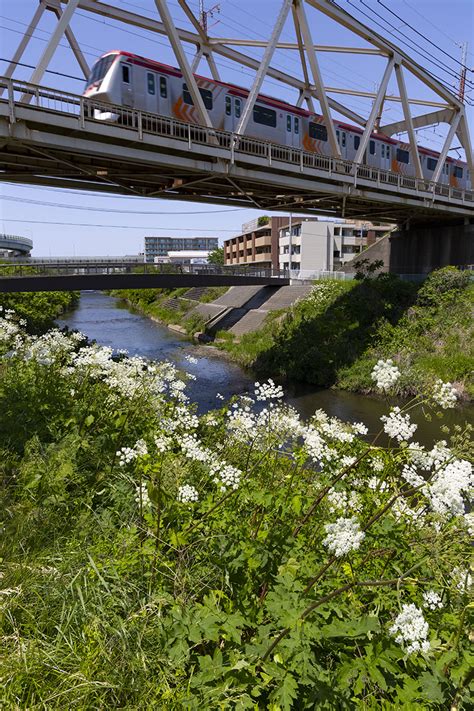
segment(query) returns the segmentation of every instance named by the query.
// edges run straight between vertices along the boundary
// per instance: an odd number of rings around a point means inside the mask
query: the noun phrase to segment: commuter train
[[[189,91],[179,69],[120,50],[106,52],[94,65],[83,95],[88,98],[171,117],[198,125],[199,119]],[[331,154],[326,127],[322,116],[260,93],[256,102],[245,133],[249,136],[326,155]],[[231,84],[195,75],[203,101],[215,128],[230,131],[235,130],[249,91]],[[379,133],[372,133],[364,160],[366,165],[387,170],[407,176],[415,176],[415,170],[408,145]],[[339,121],[334,121],[337,138],[343,159],[353,160],[359,146],[362,129]],[[471,178],[466,162],[447,157],[439,181],[456,188],[471,188]],[[431,180],[440,153],[422,147],[418,147],[424,177]],[[109,112],[97,112],[97,117],[112,118]]]

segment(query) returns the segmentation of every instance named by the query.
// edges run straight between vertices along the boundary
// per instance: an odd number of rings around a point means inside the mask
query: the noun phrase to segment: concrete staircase
[[[273,294],[258,307],[249,309],[245,314],[228,329],[234,336],[239,337],[245,334],[259,329],[270,312],[288,308],[293,305],[296,301],[306,297],[312,289],[312,285],[291,285],[278,288]]]

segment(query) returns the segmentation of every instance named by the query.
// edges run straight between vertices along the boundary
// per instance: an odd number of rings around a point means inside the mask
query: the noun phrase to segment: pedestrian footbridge
[[[192,265],[188,266],[144,264],[137,266],[136,262],[126,263],[119,259],[116,264],[82,260],[76,264],[72,261],[55,263],[51,261],[43,263],[35,262],[31,264],[21,263],[0,264],[0,293],[21,292],[99,290],[198,287],[223,286],[287,286],[290,282],[288,274],[267,269],[247,269],[206,265]]]

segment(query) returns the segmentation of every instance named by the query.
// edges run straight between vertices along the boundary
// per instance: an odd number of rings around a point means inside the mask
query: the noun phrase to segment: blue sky
[[[135,253],[143,249],[143,238],[146,233],[218,236],[222,239],[238,231],[242,223],[262,213],[249,209],[241,210],[171,201],[107,196],[0,183],[2,231],[31,237],[35,243],[34,255],[95,255]],[[388,40],[399,44],[421,64],[444,79],[447,86],[456,86],[462,42],[470,42],[466,65],[474,70],[474,0],[338,0],[339,5],[381,34],[386,31]],[[104,51],[120,48],[171,64],[177,63],[165,38],[78,10],[71,24],[90,66]],[[280,5],[279,0],[219,0],[220,8],[209,21],[210,35],[267,40]],[[380,57],[325,54],[319,58],[326,86],[374,91],[383,72],[384,60]],[[2,74],[36,8],[38,0],[2,0],[0,4],[1,72]],[[64,37],[48,69],[72,75],[78,80],[47,73],[42,84],[77,93],[82,93],[84,80],[74,57]],[[315,42],[321,44],[364,44],[323,16],[309,8],[308,17]],[[57,21],[52,12],[45,12],[21,61],[35,66]],[[222,79],[249,87],[253,78],[252,71],[221,58],[216,59]],[[155,18],[159,15],[153,0],[110,0],[110,4]],[[299,77],[301,72],[297,53],[278,49],[271,64]],[[419,142],[436,150],[441,148],[445,127],[437,126],[419,132]],[[266,80],[263,91],[295,103],[296,97],[292,90],[273,80]],[[426,99],[435,97],[416,81],[407,77],[408,95]],[[351,96],[344,103],[363,115],[368,115],[371,101]],[[191,28],[176,0],[169,0],[169,8],[177,25]],[[400,104],[390,103],[384,116],[386,123],[403,117]],[[294,41],[294,33],[289,20],[282,33],[282,41]],[[15,77],[27,80],[33,69],[18,66]],[[472,140],[474,136],[474,114],[471,107],[468,113]],[[473,82],[468,95],[474,103],[474,75],[471,71],[467,77]],[[204,60],[199,67],[199,74],[210,75]],[[262,51],[251,47],[247,52],[258,59]],[[197,12],[198,0],[190,0],[189,5]],[[393,79],[388,92],[398,93]],[[192,46],[185,46],[189,59],[193,53]],[[404,23],[411,25],[428,39],[422,37]],[[206,7],[214,6],[214,0],[207,0]]]

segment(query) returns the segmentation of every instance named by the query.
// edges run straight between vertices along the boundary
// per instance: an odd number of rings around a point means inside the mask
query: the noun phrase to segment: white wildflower
[[[474,579],[468,568],[457,567],[453,569],[451,576],[454,583],[456,587],[461,594],[465,594],[473,586]]]
[[[236,490],[239,486],[242,473],[240,470],[223,462],[213,462],[210,466],[210,471],[215,483],[220,485],[222,490],[229,488]]]
[[[377,388],[383,391],[388,391],[398,380],[401,374],[398,368],[393,363],[392,359],[385,360],[380,359],[374,367],[371,374],[372,378],[376,383]]]
[[[441,609],[443,606],[441,595],[440,595],[435,591],[431,590],[423,593],[424,608],[425,607],[431,610]]]
[[[460,515],[464,514],[465,507],[463,494],[468,492],[472,487],[474,483],[473,470],[471,463],[465,460],[456,460],[450,462],[442,469],[436,472],[433,477],[427,494],[430,500],[433,510],[437,513],[444,515],[451,513],[451,514]]]
[[[456,389],[449,382],[445,383],[442,380],[438,379],[435,384],[433,390],[432,397],[435,403],[442,407],[444,409],[453,408],[456,404],[458,396]]]
[[[182,503],[188,503],[197,502],[199,498],[198,492],[195,487],[191,485],[185,484],[178,488],[177,500]]]
[[[328,493],[327,498],[329,509],[332,513],[339,511],[360,511],[361,507],[360,497],[358,495],[355,491],[346,491],[348,490],[338,491],[333,490]]]
[[[136,493],[135,500],[138,505],[141,503],[142,508],[147,508],[151,506],[151,502],[148,491],[147,484],[142,482],[141,486],[139,485],[136,486]]]
[[[202,446],[202,444],[194,434],[187,434],[182,436],[180,443],[182,451],[187,458],[199,462],[205,463],[212,459],[212,454],[209,450]]]
[[[395,641],[403,647],[407,654],[419,652],[428,652],[430,648],[430,644],[428,640],[429,626],[424,617],[422,611],[413,604],[403,604],[402,611],[396,618],[393,625],[389,629],[391,635],[395,637]]]
[[[471,537],[474,537],[474,512],[470,512],[465,514],[464,515],[463,520],[464,524],[466,527],[468,532]]]
[[[197,364],[198,362],[197,358],[194,357],[188,354],[188,355],[185,356],[185,359],[188,363],[193,364]]]
[[[271,378],[265,383],[260,384],[259,382],[255,382],[255,394],[257,401],[263,401],[275,399],[280,399],[284,397],[284,393],[282,387],[278,385],[277,386]]]
[[[159,436],[155,436],[154,439],[155,446],[157,451],[161,453],[164,453],[170,449],[172,445],[172,440],[169,436],[161,435]]]
[[[413,435],[417,428],[417,425],[411,422],[408,414],[402,414],[400,408],[397,406],[391,409],[388,416],[385,415],[380,418],[383,423],[384,421],[384,431],[388,434],[390,438],[394,438],[401,442],[408,441]]]
[[[421,487],[425,485],[425,480],[419,475],[414,467],[410,465],[405,465],[402,470],[401,475],[403,479],[413,487]]]
[[[365,533],[360,530],[360,526],[356,518],[339,518],[335,523],[325,524],[326,537],[323,541],[323,545],[327,546],[330,552],[334,553],[338,557],[342,557],[350,552],[359,548],[362,541],[365,537]]]

